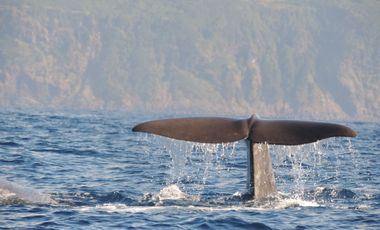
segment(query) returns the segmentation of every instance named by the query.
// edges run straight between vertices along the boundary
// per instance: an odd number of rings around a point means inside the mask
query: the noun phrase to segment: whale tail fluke
[[[256,143],[264,143],[280,145],[297,145],[309,143],[324,139],[331,137],[355,137],[357,133],[350,128],[339,124],[317,122],[303,121],[277,120],[258,120],[252,125],[249,139]]]
[[[136,132],[143,132],[155,134],[175,139],[203,143],[224,143],[237,141],[243,139],[247,139],[255,143],[262,143],[282,145],[296,145],[310,143],[323,139],[336,136],[351,137],[355,137],[356,133],[348,127],[339,124],[304,121],[280,120],[263,120],[253,117],[246,119],[235,119],[215,117],[180,118],[149,121],[135,126],[132,130]]]
[[[134,127],[132,130],[136,132],[145,132],[180,140],[204,143],[221,143],[232,142],[247,138],[249,135],[249,127],[246,120],[240,120],[227,118],[211,117],[198,117],[196,118],[180,118],[159,120],[142,123]]]
[[[248,188],[253,198],[258,199],[266,198],[277,192],[276,188],[270,156],[268,149],[268,144],[287,145],[299,145],[314,142],[323,139],[336,136],[351,137],[355,137],[356,133],[348,127],[342,125],[329,123],[302,121],[278,120],[261,120],[253,116],[247,119],[235,119],[215,117],[180,118],[151,121],[139,124],[132,129],[135,132],[143,132],[155,134],[175,139],[195,142],[208,143],[222,143],[238,141],[242,139],[246,139],[248,144],[248,172],[247,182]]]

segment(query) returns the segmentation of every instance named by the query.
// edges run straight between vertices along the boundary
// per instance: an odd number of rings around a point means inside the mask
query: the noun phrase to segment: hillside
[[[351,119],[380,120],[380,2],[376,1],[221,1],[217,0],[199,1],[115,1],[46,1],[0,1],[0,107],[32,107],[100,109],[116,109],[153,112],[164,111],[219,114],[223,113],[240,114],[258,113],[265,116],[313,117],[327,119]]]

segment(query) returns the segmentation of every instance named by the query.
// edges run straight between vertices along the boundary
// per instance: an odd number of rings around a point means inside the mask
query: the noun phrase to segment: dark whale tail
[[[330,123],[303,121],[281,120],[264,120],[253,116],[247,119],[235,119],[216,117],[177,118],[151,121],[139,124],[132,129],[134,132],[143,132],[155,134],[175,139],[195,142],[208,143],[223,143],[236,141],[246,139],[249,146],[248,157],[248,184],[254,198],[263,198],[268,196],[276,191],[271,161],[269,156],[267,144],[286,145],[297,145],[309,143],[331,137],[354,137],[358,134],[350,128],[342,125]]]
[[[213,117],[179,118],[150,121],[139,124],[132,129],[133,131],[151,133],[175,139],[189,141],[205,143],[224,143],[237,141],[243,139],[248,139],[255,143],[262,143],[284,145],[296,145],[314,142],[323,139],[336,136],[349,137],[355,137],[356,133],[348,127],[342,125],[329,123],[302,121],[280,120],[261,120],[253,116],[249,118],[240,120],[227,118]]]

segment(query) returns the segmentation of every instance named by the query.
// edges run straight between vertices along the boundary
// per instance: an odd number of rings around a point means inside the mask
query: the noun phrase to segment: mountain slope
[[[166,1],[46,1],[1,1],[0,6],[0,101],[1,107],[20,106],[120,109],[146,111],[172,111],[214,113],[256,113],[272,116],[300,116],[330,118],[378,119],[380,114],[380,100],[377,93],[380,89],[380,3],[373,1],[210,1]]]

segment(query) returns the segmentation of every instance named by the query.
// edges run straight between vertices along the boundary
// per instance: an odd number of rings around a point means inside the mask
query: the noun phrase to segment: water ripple
[[[83,111],[0,111],[0,176],[19,186],[21,195],[0,201],[0,227],[5,228],[66,229],[95,229],[124,228],[150,229],[155,228],[192,229],[196,228],[217,229],[285,229],[346,228],[379,229],[380,185],[379,155],[380,151],[380,123],[355,122],[349,123],[360,135],[352,140],[335,138],[309,145],[294,147],[270,146],[279,195],[263,201],[252,201],[246,190],[246,145],[242,142],[225,145],[197,145],[193,143],[185,143],[144,135],[138,135],[129,130],[137,123],[159,117],[145,114],[129,114],[121,112]],[[55,203],[37,202],[31,191],[38,197],[50,197]],[[3,189],[0,195],[13,195]]]

